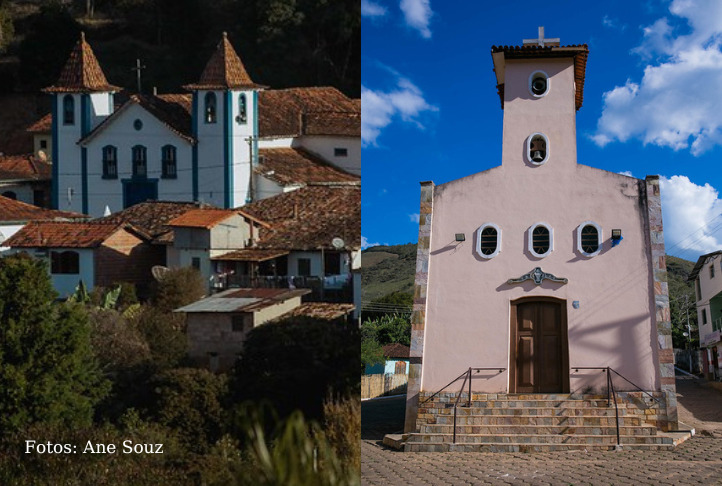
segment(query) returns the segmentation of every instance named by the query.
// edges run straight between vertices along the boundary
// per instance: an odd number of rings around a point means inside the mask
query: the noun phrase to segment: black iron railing
[[[471,388],[472,372],[490,371],[497,370],[499,375],[506,370],[506,368],[498,367],[470,367],[460,375],[445,386],[424,400],[420,405],[424,404],[442,392],[451,385],[459,380],[463,377],[464,380],[455,401],[453,406],[454,410],[453,415],[453,443],[456,444],[457,416],[457,410],[461,396],[466,386],[468,380],[468,396],[467,407],[471,407],[472,395]]]
[[[614,400],[615,412],[616,431],[617,449],[622,447],[620,439],[618,406],[616,398],[616,393],[612,377],[612,372],[633,386],[639,391],[647,395],[660,405],[662,405],[661,400],[655,397],[610,367],[572,367],[571,369],[577,372],[580,370],[600,370],[606,374],[607,380],[607,408],[611,407],[611,400]]]

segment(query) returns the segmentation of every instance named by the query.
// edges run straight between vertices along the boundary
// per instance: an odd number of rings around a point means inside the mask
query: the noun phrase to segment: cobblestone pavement
[[[479,484],[588,485],[648,484],[653,485],[722,484],[722,392],[705,387],[692,380],[678,378],[678,398],[682,421],[706,433],[699,434],[671,451],[653,451],[589,452],[579,451],[524,454],[494,453],[405,453],[385,448],[379,444],[384,432],[398,432],[403,425],[404,397],[365,402],[362,406],[362,485],[406,484],[411,485],[475,485]]]

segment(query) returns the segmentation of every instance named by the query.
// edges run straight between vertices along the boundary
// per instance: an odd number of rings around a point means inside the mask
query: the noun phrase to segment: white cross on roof
[[[538,30],[538,39],[523,39],[523,45],[538,45],[544,48],[546,44],[551,47],[560,45],[560,38],[544,38],[544,27],[539,25]]]

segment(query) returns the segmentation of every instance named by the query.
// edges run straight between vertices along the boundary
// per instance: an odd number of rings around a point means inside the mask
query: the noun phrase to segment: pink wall
[[[644,181],[576,164],[574,74],[571,59],[545,61],[507,61],[502,166],[437,186],[434,191],[421,391],[436,391],[469,367],[509,367],[510,301],[527,296],[549,296],[567,300],[570,366],[610,366],[647,390],[660,390],[652,281],[648,241]],[[475,252],[475,232],[484,222],[498,224],[502,234],[501,252],[493,259],[484,259]],[[599,255],[587,258],[576,249],[577,226],[591,220],[603,228],[603,246]],[[536,222],[546,222],[554,229],[552,254],[536,259],[527,248],[527,229]],[[549,139],[549,160],[538,167],[526,161],[525,145],[528,135],[542,131]],[[538,265],[544,271],[569,280],[567,285],[545,281],[540,287],[531,282],[509,286],[505,281],[526,274]],[[534,99],[527,89],[528,75],[541,68],[551,76],[550,91],[544,98]],[[509,372],[474,379],[474,390],[490,392],[507,392]],[[570,373],[571,392],[582,391],[586,386],[605,387],[605,378],[598,373]],[[624,239],[618,246],[611,248],[611,229],[621,227]],[[457,244],[454,239],[455,233],[465,233],[466,241]],[[581,304],[577,310],[572,307],[573,300]]]

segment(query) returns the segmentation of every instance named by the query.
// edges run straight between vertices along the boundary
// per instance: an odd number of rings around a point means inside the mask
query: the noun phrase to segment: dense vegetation
[[[416,261],[416,244],[410,243],[405,245],[385,246],[376,246],[368,248],[362,252],[363,269],[362,276],[362,298],[364,302],[370,302],[396,292],[412,295]]]
[[[358,359],[358,328],[341,323],[300,320],[264,325],[251,332],[234,373],[228,376],[193,367],[186,359],[184,320],[171,309],[196,299],[203,280],[195,269],[168,272],[148,303],[137,303],[128,285],[111,290],[97,290],[88,295],[81,287],[69,303],[56,302],[44,263],[21,255],[0,258],[0,484],[166,484],[311,485],[357,484],[359,480],[360,434]],[[75,446],[76,453],[26,454],[26,440]],[[163,444],[163,454],[124,454],[126,440],[133,444]],[[116,444],[116,454],[82,453],[90,444]]]
[[[227,31],[254,82],[277,88],[294,86],[335,85],[349,96],[358,97],[360,92],[360,3],[356,0],[220,0],[211,2],[202,0],[2,0],[0,4],[0,52],[1,58],[0,92],[20,91],[33,92],[54,82],[81,30],[85,31],[110,82],[135,91],[135,74],[131,69],[139,57],[147,68],[143,72],[144,91],[156,86],[163,92],[177,92],[183,84],[196,81],[223,31]]]

